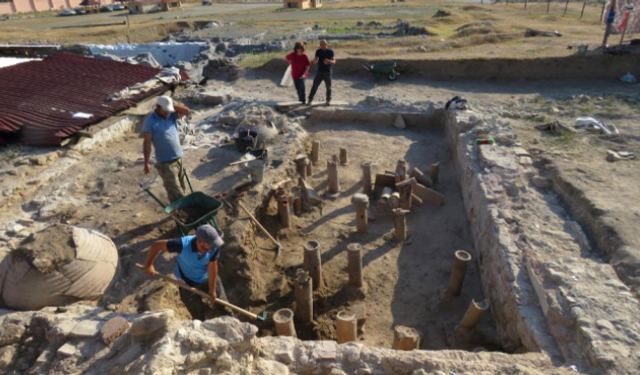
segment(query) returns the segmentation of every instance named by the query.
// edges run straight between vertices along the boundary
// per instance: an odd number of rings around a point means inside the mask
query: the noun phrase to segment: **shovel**
[[[278,240],[274,239],[273,237],[260,223],[249,211],[242,203],[238,201],[237,205],[243,209],[256,225],[274,244],[276,246],[274,259],[275,259],[280,255],[282,248],[282,247]]]
[[[260,315],[257,315],[221,299],[217,298],[215,302],[232,310],[253,319],[260,321],[266,321],[267,315],[267,311],[263,311]],[[191,287],[176,280],[156,272],[153,276],[160,278],[165,281],[173,284],[181,288],[185,289],[202,297],[209,301],[211,296],[208,294],[195,288]],[[143,271],[144,267],[142,264],[136,263],[135,266]]]

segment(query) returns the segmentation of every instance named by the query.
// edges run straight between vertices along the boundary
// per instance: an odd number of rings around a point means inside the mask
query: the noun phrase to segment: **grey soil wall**
[[[397,63],[397,69],[401,74],[400,81],[405,76],[414,77],[448,79],[503,79],[507,80],[520,79],[524,80],[535,79],[618,78],[627,72],[635,72],[640,62],[640,55],[634,54],[617,56],[605,55],[581,56],[574,55],[565,57],[528,59],[512,59],[508,58],[490,59],[481,58],[448,60],[444,59],[434,60],[416,60],[394,59]],[[347,58],[338,60],[336,67],[336,73],[340,75],[365,75],[370,74],[360,65],[365,61],[361,59]],[[282,59],[275,59],[259,68],[280,73],[286,69],[286,62]]]

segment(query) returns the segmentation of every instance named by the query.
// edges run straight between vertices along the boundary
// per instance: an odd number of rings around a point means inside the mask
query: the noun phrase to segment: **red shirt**
[[[292,77],[294,79],[299,79],[308,77],[308,72],[303,76],[305,72],[310,65],[310,61],[307,55],[303,53],[302,55],[298,55],[295,51],[286,56],[286,60],[287,59],[291,65]]]

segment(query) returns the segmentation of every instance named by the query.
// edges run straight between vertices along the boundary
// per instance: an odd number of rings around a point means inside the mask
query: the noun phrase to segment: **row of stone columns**
[[[387,209],[394,215],[395,239],[402,242],[407,237],[406,218],[414,204],[421,204],[422,200],[414,194],[414,186],[431,187],[438,180],[439,164],[434,162],[430,167],[428,176],[416,167],[409,171],[406,161],[398,160],[395,172],[388,172],[395,180],[393,184],[397,191],[389,187],[384,187],[378,200],[378,210]],[[297,271],[295,285],[296,312],[284,308],[274,314],[274,321],[278,335],[295,336],[294,318],[302,324],[310,324],[313,320],[313,291],[319,289],[323,285],[321,255],[318,241],[309,241],[304,247],[303,269]],[[366,233],[368,229],[368,219],[369,197],[373,192],[373,162],[363,162],[361,166],[362,170],[362,193],[355,194],[351,200],[356,212],[356,230],[360,233]],[[471,254],[459,249],[456,253],[447,290],[451,296],[460,296],[468,262],[471,260]],[[362,248],[360,244],[352,243],[347,246],[349,285],[358,288],[364,288],[362,268]],[[336,333],[338,344],[357,340],[357,320],[354,313],[344,310],[336,315]],[[328,196],[337,196],[340,190],[339,173],[339,165],[348,165],[347,149],[340,148],[339,156],[334,154],[327,162]],[[408,327],[397,326],[394,330],[394,348],[398,350],[412,350],[419,348],[420,336],[416,330]],[[300,155],[296,158],[296,170],[303,180],[312,174],[312,166],[318,166],[320,141],[313,141],[310,156]],[[488,306],[485,300],[479,303],[473,300],[466,312],[459,326],[469,329],[475,326]],[[290,221],[285,213],[290,212],[290,198],[283,192],[277,192],[278,200],[278,211],[284,226],[290,228]],[[298,212],[302,209],[293,200],[294,211]]]
[[[313,291],[318,289],[323,285],[321,260],[319,243],[315,241],[309,241],[304,247],[303,268],[297,270],[294,289],[296,308],[295,312],[290,309],[281,309],[274,314],[273,318],[278,336],[296,336],[295,327],[293,318],[303,324],[310,324],[313,320]],[[362,289],[365,285],[362,270],[362,246],[356,242],[347,245],[349,285]],[[357,320],[355,314],[341,310],[336,318],[336,327],[337,341],[340,343],[357,340]]]
[[[273,317],[278,336],[296,336],[294,318],[305,325],[313,321],[313,290],[317,289],[322,283],[322,276],[320,260],[319,244],[314,241],[310,241],[304,248],[304,268],[297,271],[295,283],[295,291],[296,309],[295,313],[289,309],[278,310]],[[364,286],[362,267],[362,246],[357,243],[347,245],[349,285],[360,288]],[[354,313],[344,310],[338,313],[336,319],[336,335],[338,344],[357,340],[357,320]],[[455,254],[455,259],[451,274],[448,292],[453,296],[459,296],[465,276],[467,264],[471,259],[471,255],[463,250],[457,250]],[[397,325],[394,329],[394,343],[393,348],[397,350],[413,350],[419,348],[420,336],[416,329]],[[477,302],[472,300],[461,321],[459,326],[469,330],[476,326],[482,315],[489,307],[486,301]]]
[[[449,284],[447,291],[452,297],[460,296],[468,264],[472,258],[471,254],[463,250],[457,250],[455,253],[454,263],[451,271]],[[465,313],[459,326],[466,329],[471,329],[478,323],[484,311],[488,309],[488,303],[486,301],[477,302],[473,299]]]

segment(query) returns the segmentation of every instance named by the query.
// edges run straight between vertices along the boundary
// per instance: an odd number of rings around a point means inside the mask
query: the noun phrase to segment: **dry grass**
[[[279,30],[287,34],[306,26],[311,22],[345,32],[359,20],[375,20],[387,25],[394,24],[400,13],[414,25],[424,26],[437,35],[425,39],[421,37],[411,37],[358,41],[344,41],[332,45],[339,50],[342,57],[357,56],[365,57],[423,59],[426,55],[417,51],[429,50],[428,58],[507,57],[525,58],[568,55],[567,45],[589,44],[594,45],[601,39],[602,26],[599,22],[599,7],[587,7],[583,20],[578,20],[580,10],[572,2],[566,17],[562,17],[563,8],[555,3],[551,5],[551,12],[546,13],[546,4],[530,3],[525,11],[521,4],[472,5],[431,0],[408,0],[402,3],[391,4],[388,0],[372,0],[326,4],[321,11],[310,11],[314,14],[313,22],[297,16],[302,13],[264,10],[242,14],[238,13],[216,16],[217,21],[231,20],[248,23],[258,30]],[[103,43],[155,41],[185,26],[183,20],[179,23],[168,16],[165,20],[150,20],[132,24],[130,30],[120,25],[105,27],[84,27],[47,30],[30,30],[18,27],[0,27],[0,41],[12,42]],[[367,9],[388,14],[383,17],[366,16],[366,10],[352,19],[336,17],[336,12],[346,8],[357,9]],[[563,34],[563,38],[523,38],[526,28],[549,31],[558,30]],[[456,32],[457,28],[463,25],[483,21],[493,21],[497,27],[478,27]],[[251,56],[243,64],[253,65],[265,59]],[[201,17],[187,19],[191,28],[195,22],[211,20]],[[438,9],[448,12],[447,16],[433,18]]]
[[[100,27],[84,28],[80,30],[75,28],[47,30],[46,32],[15,28],[0,28],[0,42],[21,43],[93,43],[100,44],[123,43],[146,43],[156,41],[164,37],[181,29],[177,22],[166,23],[166,22],[157,21],[139,24],[134,24],[129,28],[123,25],[119,25]]]
[[[284,52],[270,52],[268,53],[253,53],[244,55],[240,57],[238,62],[238,66],[246,68],[257,68],[262,66],[273,59],[283,58],[285,54]]]
[[[455,34],[454,35],[455,38],[461,38],[468,37],[474,35],[479,35],[496,33],[500,33],[501,32],[495,29],[497,28],[491,27],[470,27],[472,28],[467,28],[460,31]]]

